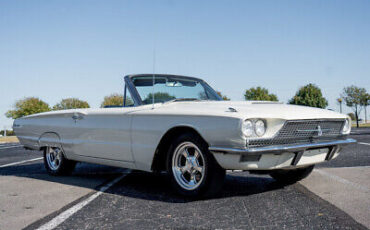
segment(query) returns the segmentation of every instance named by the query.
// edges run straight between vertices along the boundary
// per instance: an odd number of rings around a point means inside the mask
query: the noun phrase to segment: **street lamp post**
[[[340,113],[342,113],[342,105],[343,99],[342,98],[338,98],[337,101],[339,103],[340,107]]]

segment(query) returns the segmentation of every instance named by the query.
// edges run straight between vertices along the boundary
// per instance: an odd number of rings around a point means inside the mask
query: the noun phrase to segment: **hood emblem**
[[[322,136],[323,134],[323,132],[320,126],[319,124],[317,128],[318,136]]]
[[[229,107],[227,112],[237,112],[237,110],[235,108]]]
[[[313,133],[311,134],[316,135],[320,137],[321,136],[325,133],[327,133],[333,131],[333,129],[322,129],[320,125],[318,125],[316,129],[304,129],[306,130],[297,129],[297,132],[302,133]]]

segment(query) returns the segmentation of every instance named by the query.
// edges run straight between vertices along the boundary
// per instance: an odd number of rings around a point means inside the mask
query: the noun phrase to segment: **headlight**
[[[349,134],[351,129],[351,123],[349,119],[347,118],[345,121],[344,126],[343,124],[342,134]]]
[[[247,137],[260,137],[264,135],[266,131],[266,125],[264,121],[260,119],[253,119],[249,120],[245,120],[242,125],[242,130],[243,134]]]
[[[265,122],[261,120],[257,120],[255,123],[255,132],[257,136],[262,136],[264,135],[266,130],[265,126]]]
[[[254,133],[254,131],[253,122],[249,120],[245,120],[242,125],[242,131],[245,136],[249,137],[253,135]]]

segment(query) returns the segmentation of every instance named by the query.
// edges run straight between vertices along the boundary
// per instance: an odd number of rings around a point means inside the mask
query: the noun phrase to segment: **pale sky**
[[[370,1],[330,1],[326,0],[318,1],[214,1],[91,1],[66,0],[28,1],[0,0],[0,130],[4,125],[11,126],[12,120],[5,117],[4,113],[12,107],[16,100],[35,95],[53,106],[63,98],[76,97],[88,101],[92,107],[98,107],[105,96],[115,92],[123,92],[123,75],[138,73],[151,73],[153,69],[153,49],[157,50],[155,72],[193,76],[203,78],[214,88],[234,100],[242,100],[245,89],[257,86],[266,87],[271,93],[275,93],[281,101],[286,102],[293,96],[300,86],[310,83],[318,85],[329,102],[328,108],[339,110],[336,100],[345,86],[354,85],[370,89]]]

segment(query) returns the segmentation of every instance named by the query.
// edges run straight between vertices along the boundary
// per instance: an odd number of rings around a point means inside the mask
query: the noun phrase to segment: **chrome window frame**
[[[124,91],[124,108],[125,106],[125,102],[127,95],[127,89],[128,89],[134,102],[134,106],[139,106],[144,105],[139,93],[138,92],[132,80],[133,78],[142,77],[151,77],[154,75],[152,74],[136,74],[134,75],[128,75],[124,77],[125,84]],[[158,77],[177,78],[181,78],[187,80],[192,80],[200,82],[204,88],[210,92],[214,97],[221,101],[222,99],[212,87],[207,84],[204,80],[198,78],[185,76],[178,75],[162,74],[155,74],[154,77]]]

